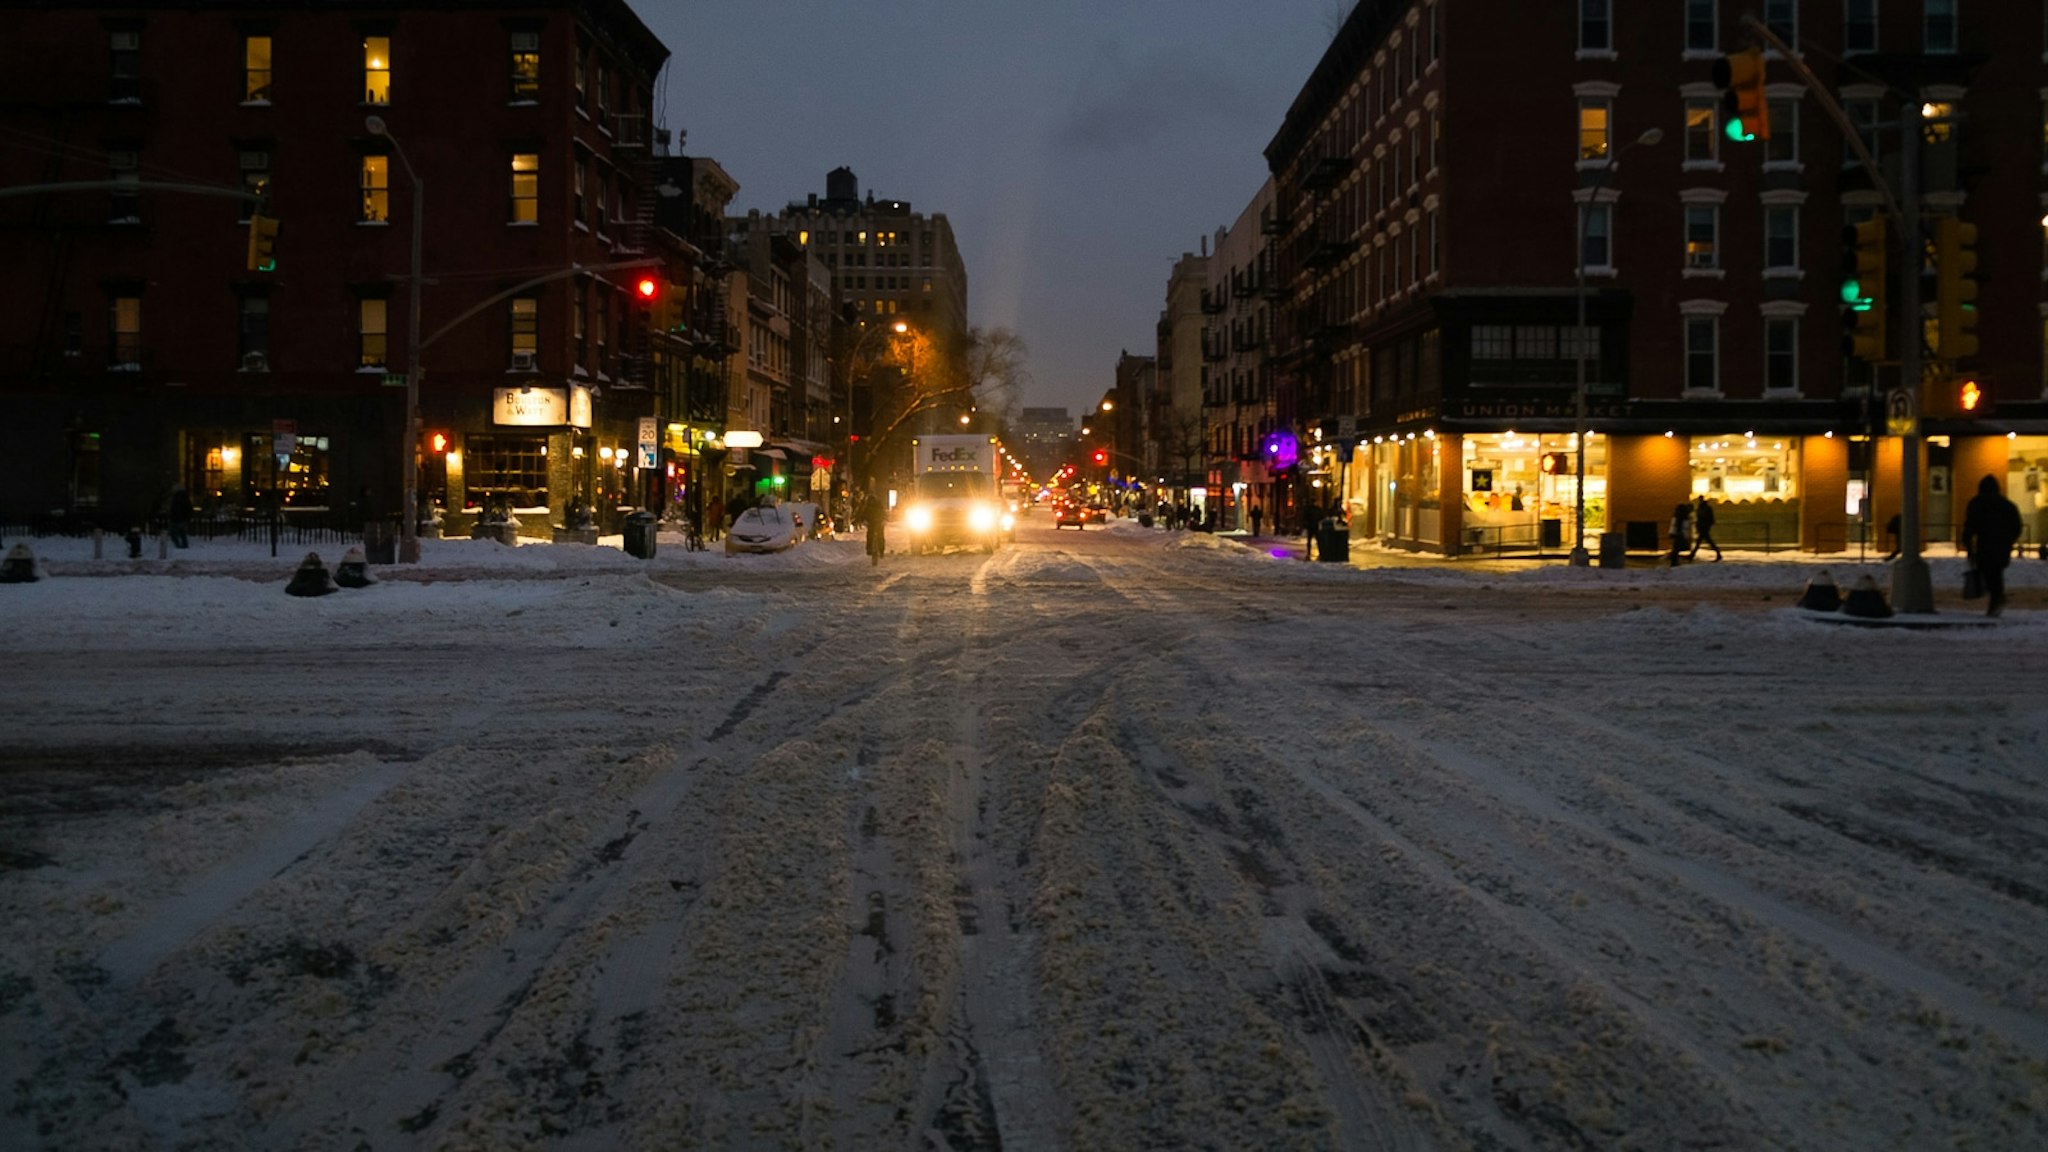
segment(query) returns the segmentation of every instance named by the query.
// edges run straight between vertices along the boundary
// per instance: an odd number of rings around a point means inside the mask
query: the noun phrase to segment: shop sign
[[[593,419],[593,405],[592,394],[588,386],[572,385],[569,389],[568,412],[567,423],[573,427],[585,429],[592,427]]]
[[[1453,400],[1446,403],[1444,413],[1448,418],[1474,420],[1574,419],[1577,415],[1577,405],[1571,400],[1523,398],[1492,400]],[[1617,418],[1627,415],[1625,402],[1605,401],[1588,398],[1587,413],[1591,417]]]
[[[279,418],[273,421],[273,453],[277,458],[280,468],[286,466],[296,447],[296,420]]]
[[[556,427],[570,423],[570,399],[567,390],[555,388],[499,388],[494,390],[493,424],[501,426]]]

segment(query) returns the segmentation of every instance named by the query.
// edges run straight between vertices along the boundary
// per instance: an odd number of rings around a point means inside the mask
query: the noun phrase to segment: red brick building
[[[406,455],[419,451],[423,492],[456,513],[492,501],[560,513],[577,496],[606,508],[641,502],[660,489],[636,444],[642,417],[662,417],[649,339],[629,290],[635,269],[688,249],[656,235],[651,177],[660,140],[649,94],[668,53],[622,0],[542,0],[518,5],[136,3],[113,7],[0,4],[10,66],[0,82],[0,187],[20,191],[0,200],[0,389],[10,413],[6,453],[0,453],[0,516],[14,521],[55,511],[117,527],[155,508],[175,481],[222,514],[280,504],[288,515],[351,521],[397,514]],[[422,443],[408,450],[402,442],[415,175],[423,188]],[[258,209],[280,222],[274,269],[248,267],[248,219]]]
[[[2043,128],[2048,49],[2040,7],[1930,0],[1689,0],[1503,5],[1457,0],[1363,0],[1318,65],[1266,152],[1276,183],[1275,409],[1307,442],[1311,473],[1343,486],[1354,533],[1428,551],[1571,545],[1578,503],[1578,370],[1587,379],[1586,532],[1658,533],[1676,503],[1702,496],[1718,504],[1723,543],[1841,549],[1897,508],[1898,439],[1870,438],[1872,399],[1897,384],[1897,368],[1845,358],[1839,298],[1842,226],[1877,213],[1881,199],[1815,92],[1775,51],[1767,61],[1772,137],[1739,143],[1721,132],[1714,61],[1752,42],[1739,21],[1753,7],[1794,49],[1894,171],[1903,101],[1927,107],[1921,209],[1928,222],[1956,214],[1979,228],[1979,352],[1953,367],[1984,382],[1996,401],[1988,417],[1927,424],[1928,535],[1950,536],[1978,476],[1998,475],[2041,540],[2048,495],[2048,407],[2044,397]]]

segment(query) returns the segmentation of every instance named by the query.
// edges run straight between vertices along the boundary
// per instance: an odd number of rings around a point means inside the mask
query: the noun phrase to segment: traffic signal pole
[[[1922,347],[1924,335],[1920,301],[1920,273],[1925,263],[1918,208],[1918,166],[1923,127],[1919,99],[1909,92],[1901,110],[1900,193],[1901,225],[1898,298],[1899,386],[1915,397],[1913,431],[1901,437],[1901,555],[1893,562],[1891,599],[1894,610],[1903,613],[1930,613],[1934,610],[1930,572],[1920,549],[1920,459],[1922,440],[1919,430],[1921,401],[1927,391],[1922,382]]]
[[[1861,162],[1897,226],[1899,258],[1896,265],[1898,311],[1891,324],[1899,347],[1899,387],[1913,397],[1913,431],[1901,437],[1901,551],[1892,571],[1892,607],[1898,612],[1929,613],[1933,611],[1932,585],[1925,559],[1920,553],[1920,416],[1925,389],[1921,379],[1924,326],[1920,311],[1920,274],[1925,262],[1919,223],[1918,163],[1923,127],[1917,93],[1905,92],[1898,124],[1901,135],[1899,189],[1896,197],[1858,131],[1825,86],[1798,55],[1755,15],[1745,15],[1740,22],[1748,31],[1776,49],[1779,61],[1794,70],[1807,83],[1807,94],[1838,124],[1845,143]]]

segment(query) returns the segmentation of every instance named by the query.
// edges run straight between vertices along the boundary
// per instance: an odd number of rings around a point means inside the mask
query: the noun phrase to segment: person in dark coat
[[[1677,567],[1690,542],[1692,506],[1688,503],[1676,504],[1670,526],[1671,546],[1668,563],[1672,567]]]
[[[186,486],[179,483],[174,485],[168,502],[168,529],[172,544],[181,550],[189,546],[189,527],[192,515],[192,505]]]
[[[870,558],[871,566],[878,565],[880,559],[886,552],[886,526],[888,509],[886,497],[879,491],[871,491],[865,503],[864,522],[866,533],[866,551]]]
[[[1694,538],[1688,558],[1696,558],[1701,545],[1713,547],[1715,561],[1721,561],[1722,555],[1718,543],[1713,539],[1712,532],[1716,519],[1716,513],[1704,494],[1696,500],[1693,522]]]
[[[1249,512],[1252,528],[1252,536],[1260,535],[1264,512],[1262,507],[1256,503],[1251,505]]]
[[[1988,599],[1987,616],[2000,617],[2005,601],[2004,573],[2022,530],[2022,521],[2017,507],[2004,496],[1998,480],[1988,473],[1981,479],[1977,494],[1967,503],[1962,534],[1962,544],[1971,564],[1978,572]]]
[[[1889,551],[1885,558],[1887,562],[1896,559],[1902,550],[1901,533],[1902,515],[1895,512],[1888,520],[1885,527],[1889,546]]]

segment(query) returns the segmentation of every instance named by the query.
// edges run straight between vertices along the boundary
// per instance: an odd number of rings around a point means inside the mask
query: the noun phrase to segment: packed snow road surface
[[[1576,1147],[2040,1147],[2048,1144],[2048,699],[2048,626],[2023,610],[1991,629],[1888,633],[1813,624],[1790,606],[1808,570],[1761,579],[1641,571],[1514,576],[1290,564],[1211,537],[1031,528],[1001,554],[893,557],[870,569],[856,540],[806,545],[790,556],[522,574],[456,566],[312,601],[283,596],[280,570],[204,569],[87,580],[79,569],[0,595],[11,649],[0,674],[10,720],[0,784],[0,1147],[29,1148],[1390,1149]]]

